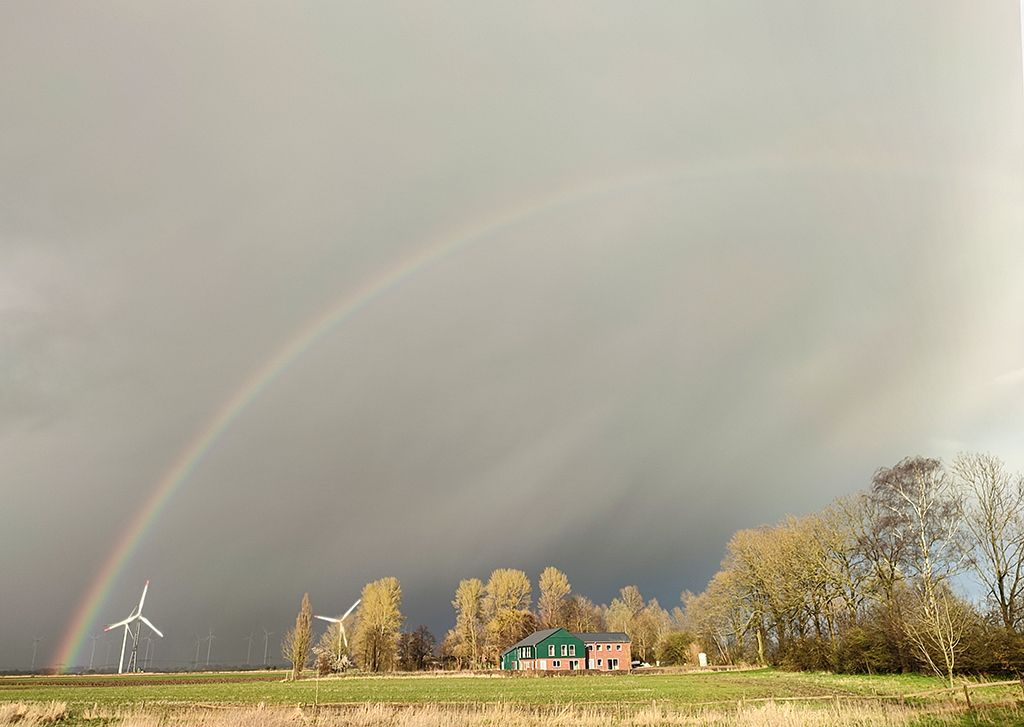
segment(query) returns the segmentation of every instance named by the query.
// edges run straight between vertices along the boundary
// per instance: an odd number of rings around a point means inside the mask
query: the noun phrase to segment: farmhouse
[[[608,671],[629,669],[631,661],[631,641],[625,633],[571,633],[561,628],[538,631],[525,638],[502,653],[500,657],[500,668],[511,670],[570,670],[587,669]]]

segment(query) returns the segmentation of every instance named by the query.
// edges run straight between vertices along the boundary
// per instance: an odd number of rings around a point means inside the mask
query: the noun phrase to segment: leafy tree
[[[456,610],[456,627],[446,639],[449,643],[447,648],[450,655],[456,658],[460,667],[467,663],[471,668],[477,668],[480,663],[487,632],[484,616],[485,587],[479,579],[473,578],[460,582],[452,604]]]
[[[697,663],[693,655],[696,636],[691,632],[683,630],[672,630],[662,635],[656,649],[656,659],[660,665],[683,665]]]
[[[293,665],[291,679],[296,680],[301,679],[301,672],[306,666],[309,660],[312,637],[312,611],[307,592],[303,598],[300,611],[297,617],[295,627],[286,633],[282,645],[282,655]]]
[[[567,628],[567,615],[568,597],[571,591],[571,587],[566,575],[553,567],[548,567],[542,573],[539,580],[538,617],[538,625],[540,629]]]
[[[497,569],[492,574],[485,588],[483,605],[485,618],[487,625],[487,654],[489,662],[496,663],[500,652],[536,630],[536,618],[529,610],[531,599],[531,587],[529,579],[523,571],[510,569]]]
[[[628,634],[632,642],[631,652],[634,656],[646,662],[656,661],[655,649],[662,634],[671,628],[671,616],[660,606],[655,598],[647,605],[636,586],[628,586],[620,590],[620,598],[614,599],[604,612],[605,622],[611,631],[621,631]]]
[[[360,605],[357,611],[357,628],[353,641],[353,652],[361,667],[372,672],[389,671],[395,668],[397,657],[398,637],[404,618],[399,610],[402,600],[401,588],[397,579],[393,577],[387,577],[366,585],[362,592]]]

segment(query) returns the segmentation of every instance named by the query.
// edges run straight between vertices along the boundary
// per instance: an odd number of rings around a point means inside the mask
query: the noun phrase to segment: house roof
[[[557,632],[562,631],[579,639],[579,635],[570,633],[561,628],[555,628],[538,631],[524,638],[501,653],[502,656],[523,646],[535,646]]]
[[[585,642],[616,642],[631,643],[631,640],[627,634],[623,632],[604,632],[602,633],[574,633],[573,635]]]

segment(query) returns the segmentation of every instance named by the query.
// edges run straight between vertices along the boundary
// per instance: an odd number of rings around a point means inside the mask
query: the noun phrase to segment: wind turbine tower
[[[36,658],[37,650],[37,645],[40,640],[42,640],[42,637],[33,637],[33,653],[31,665],[30,672],[34,672],[34,666]]]
[[[210,656],[210,652],[212,645],[212,641],[216,638],[212,632],[212,626],[209,629],[209,636],[204,638],[208,643],[208,650],[206,662],[206,667],[209,668]]]
[[[250,662],[251,648],[253,639],[253,635],[252,633],[245,639],[248,643],[247,656],[246,666],[248,667],[250,666]]]
[[[119,674],[124,672],[124,654],[129,635],[131,635],[133,644],[127,668],[129,672],[137,671],[137,653],[138,643],[141,632],[141,624],[145,624],[160,637],[164,635],[147,619],[141,615],[144,602],[149,584],[147,580],[139,604],[126,619],[106,627],[105,632],[123,625],[125,629],[118,671]],[[135,624],[134,631],[131,625]]]
[[[91,658],[90,656],[89,670],[91,671],[93,667],[93,662],[94,658],[96,642],[100,635],[94,635],[89,637],[92,641]]]
[[[271,635],[275,632],[268,632],[264,627],[263,629],[265,633],[265,644],[263,664],[265,667],[267,664],[267,647],[270,634]]]

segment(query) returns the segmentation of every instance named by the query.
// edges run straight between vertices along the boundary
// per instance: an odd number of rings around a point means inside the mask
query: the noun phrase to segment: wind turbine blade
[[[314,618],[334,623],[340,623],[341,619],[332,618],[318,615],[314,615]]]
[[[155,633],[162,638],[163,634],[146,618],[142,616],[139,616],[139,619],[144,623]]]
[[[137,617],[133,615],[128,618],[116,623],[110,625],[105,627],[104,631],[108,631],[115,628],[122,626],[126,626]]]
[[[138,613],[141,614],[143,606],[147,591],[148,591],[149,581],[147,580],[145,584],[139,604],[138,609]]]
[[[358,599],[346,612],[341,618],[343,619],[349,615],[358,605],[361,601],[361,599]]]

